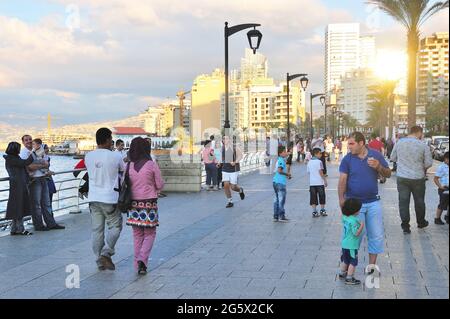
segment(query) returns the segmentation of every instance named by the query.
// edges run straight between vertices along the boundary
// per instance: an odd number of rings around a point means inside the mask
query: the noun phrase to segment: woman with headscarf
[[[19,157],[21,146],[18,142],[10,142],[7,148],[5,157],[5,166],[9,176],[9,182],[10,186],[9,191],[9,197],[7,205],[6,219],[12,220],[10,235],[32,235],[32,233],[25,230],[23,223],[23,218],[31,215],[32,210],[28,184],[29,180],[29,176],[26,170],[26,167],[33,163],[33,158],[31,154],[25,161]]]
[[[156,227],[159,226],[157,201],[159,192],[163,189],[164,183],[162,179],[160,170],[156,162],[152,161],[150,156],[151,148],[151,144],[140,136],[132,140],[129,151],[129,161],[125,175],[128,174],[131,193],[132,203],[130,209],[128,210],[127,225],[132,226],[134,242],[134,265],[139,274],[146,274],[147,270],[149,256],[151,252],[156,235]]]

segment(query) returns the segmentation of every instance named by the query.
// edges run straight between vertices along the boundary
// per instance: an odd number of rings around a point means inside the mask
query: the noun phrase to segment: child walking
[[[342,210],[343,237],[342,242],[341,269],[339,276],[340,279],[345,279],[345,284],[350,285],[359,285],[362,281],[355,279],[354,275],[356,267],[358,264],[358,252],[360,241],[360,236],[364,228],[364,222],[359,220],[358,215],[362,205],[361,201],[357,199],[349,198],[344,203]]]
[[[313,209],[312,215],[314,218],[322,216],[327,216],[327,213],[325,209],[326,200],[325,187],[327,187],[327,181],[323,171],[323,164],[321,160],[320,161],[322,154],[321,149],[317,148],[313,148],[313,155],[312,159],[308,162],[307,167],[307,172],[309,173],[310,189],[310,204]],[[317,206],[320,202],[321,207],[320,212],[321,213],[317,212]]]
[[[273,222],[287,222],[288,220],[285,215],[285,211],[284,207],[286,199],[286,190],[287,178],[291,179],[291,174],[287,172],[286,159],[288,155],[287,151],[285,146],[278,146],[278,153],[277,170],[274,176],[273,181],[273,187],[275,192],[274,201],[274,211]]]
[[[448,217],[449,197],[449,152],[444,153],[444,161],[438,168],[435,174],[434,181],[438,188],[439,202],[438,208],[437,208],[435,220],[435,224],[440,225],[446,224],[441,220],[441,216],[443,211],[447,211],[447,215],[444,217],[448,225],[449,221]]]

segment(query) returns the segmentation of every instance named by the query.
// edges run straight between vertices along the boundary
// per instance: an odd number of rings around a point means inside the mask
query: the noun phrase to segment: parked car
[[[438,147],[440,142],[444,142],[444,141],[448,142],[449,141],[449,137],[447,136],[433,136],[432,139],[430,146],[431,153],[434,154],[435,149]]]
[[[434,159],[441,161],[443,161],[444,154],[449,151],[449,141],[441,141],[437,147],[435,149],[432,154]]]

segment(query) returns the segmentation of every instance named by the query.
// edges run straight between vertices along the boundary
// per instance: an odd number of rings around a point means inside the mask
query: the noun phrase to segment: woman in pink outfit
[[[132,204],[129,210],[126,224],[132,226],[133,231],[135,256],[134,257],[134,265],[139,274],[146,274],[149,256],[151,252],[156,235],[156,227],[159,226],[157,201],[159,192],[163,189],[164,183],[162,179],[160,170],[157,164],[153,162],[150,156],[151,147],[150,143],[141,137],[133,139],[130,146],[129,155],[130,162],[128,172],[132,198]]]

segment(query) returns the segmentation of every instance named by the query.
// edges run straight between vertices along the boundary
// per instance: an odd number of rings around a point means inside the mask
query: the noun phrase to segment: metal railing
[[[89,203],[78,196],[78,190],[83,180],[85,169],[78,169],[67,171],[55,172],[54,176],[54,180],[56,187],[56,193],[53,197],[52,208],[53,213],[59,212],[63,213],[70,209],[69,213],[74,214],[81,212],[80,207]],[[1,203],[8,203],[8,195],[0,197],[0,230],[6,230],[12,221],[5,219],[6,205]],[[0,178],[0,187],[2,187],[2,183],[6,183],[9,182],[9,178]],[[7,188],[0,188],[0,194],[9,193],[9,187]],[[24,218],[24,222],[29,222],[32,218],[28,216]],[[59,179],[56,177],[68,175],[68,174],[72,174],[72,176]],[[75,172],[79,172],[77,177],[73,176]]]
[[[259,151],[257,152],[249,153],[245,153],[242,160],[240,162],[240,174],[243,175],[253,172],[262,168],[265,167],[265,151]],[[206,173],[204,165],[202,165],[202,176],[201,180],[202,182],[202,186],[206,185]]]

